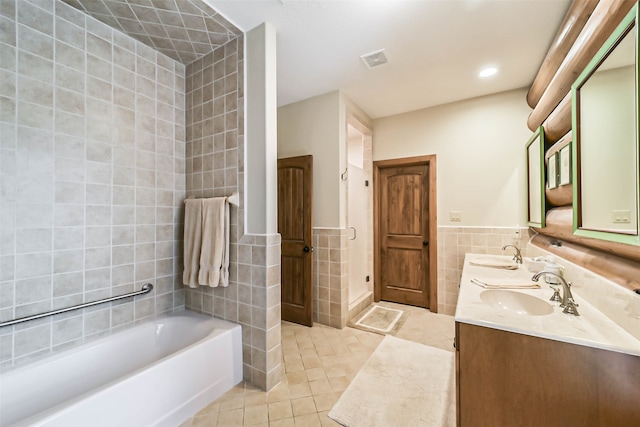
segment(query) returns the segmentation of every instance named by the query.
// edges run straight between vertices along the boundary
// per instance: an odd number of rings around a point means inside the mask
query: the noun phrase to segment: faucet
[[[531,280],[537,282],[542,275],[551,275],[556,277],[560,279],[562,286],[563,292],[562,301],[560,307],[564,307],[563,313],[570,314],[570,315],[579,316],[579,314],[576,308],[578,305],[575,301],[573,297],[570,289],[571,283],[566,282],[564,278],[560,275],[554,272],[548,271],[540,271],[532,276]]]
[[[518,264],[522,264],[523,262],[521,251],[517,246],[510,244],[508,244],[502,247],[503,252],[507,247],[511,247],[515,249],[515,253],[513,257],[513,260]]]

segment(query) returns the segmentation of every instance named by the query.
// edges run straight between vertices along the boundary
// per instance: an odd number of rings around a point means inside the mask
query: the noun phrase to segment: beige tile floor
[[[179,427],[216,427],[249,426],[273,427],[288,426],[339,426],[326,415],[384,337],[384,336],[347,327],[342,330],[316,324],[311,328],[282,321],[282,343],[284,364],[281,383],[268,392],[262,391],[247,383],[243,382],[209,405]],[[431,313],[427,310],[408,306],[396,306],[409,311],[409,316],[395,337],[405,339],[453,351],[454,325],[453,317]]]

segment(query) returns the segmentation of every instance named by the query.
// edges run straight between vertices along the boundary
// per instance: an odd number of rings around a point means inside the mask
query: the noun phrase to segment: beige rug
[[[455,402],[454,353],[387,335],[327,415],[343,426],[354,427],[400,426],[405,427],[455,427]]]
[[[395,335],[403,324],[408,316],[408,312],[397,308],[387,307],[382,304],[372,304],[366,309],[347,324],[350,327],[385,335]]]

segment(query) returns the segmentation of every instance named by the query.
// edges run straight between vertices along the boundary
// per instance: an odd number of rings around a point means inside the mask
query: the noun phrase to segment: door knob
[[[307,246],[306,245],[303,249],[304,252],[313,252],[313,248],[311,248]]]
[[[429,242],[425,240],[424,242],[423,240],[423,246],[428,246],[429,244]]]

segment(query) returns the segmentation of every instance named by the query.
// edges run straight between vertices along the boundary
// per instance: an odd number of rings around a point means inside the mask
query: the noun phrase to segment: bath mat
[[[327,415],[342,426],[353,427],[390,426],[451,427],[455,426],[455,402],[454,353],[390,336],[386,336]]]
[[[372,304],[348,323],[348,326],[354,328],[385,335],[395,335],[405,321],[408,315],[407,311],[396,308],[388,307],[381,304]]]

